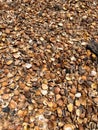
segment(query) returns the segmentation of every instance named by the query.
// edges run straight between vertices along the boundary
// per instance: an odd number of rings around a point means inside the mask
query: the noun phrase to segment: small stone
[[[47,79],[43,79],[43,84],[48,84],[48,83]]]
[[[53,106],[53,102],[48,102],[47,104],[51,109]]]
[[[10,29],[5,28],[7,29],[5,31],[8,35],[10,33]]]
[[[82,42],[81,45],[85,46],[85,45],[89,44],[86,42]]]
[[[76,61],[76,59],[73,55],[71,58],[71,61]]]
[[[64,125],[64,122],[58,122],[58,126],[61,127],[65,126]]]
[[[19,95],[19,91],[18,90],[14,90],[14,95]]]
[[[56,101],[60,99],[61,97],[60,93],[59,95],[58,93],[56,96]]]
[[[78,108],[76,111],[76,115],[79,116],[81,115],[81,112]]]
[[[6,64],[9,65],[11,65],[13,62],[13,60],[8,60]]]
[[[57,102],[58,106],[63,106],[64,103],[63,102],[60,98]]]
[[[73,104],[71,103],[67,105],[68,111],[71,112],[73,111]]]
[[[62,109],[58,107],[57,109],[57,113],[60,118],[62,115]]]
[[[18,48],[12,48],[11,52],[12,51],[14,53],[18,52]]]
[[[89,50],[87,50],[87,56],[89,57],[91,55],[91,51]]]
[[[2,39],[2,40],[4,43],[6,39],[5,38],[4,36]]]
[[[1,37],[2,33],[0,30],[0,35]]]
[[[96,74],[97,74],[95,70],[92,70],[91,72],[91,76],[96,76]]]
[[[82,98],[81,98],[77,101],[79,101],[79,104],[83,104],[81,105],[86,106],[86,98],[84,97]]]
[[[60,90],[60,88],[59,87],[55,87],[54,89],[54,93],[57,94],[59,94]]]
[[[11,100],[9,105],[11,109],[15,109],[17,107],[17,103],[13,100]]]
[[[2,99],[7,100],[11,97],[10,96],[9,94],[4,94],[2,97]]]
[[[33,41],[31,38],[29,41],[30,44],[34,42]]]
[[[40,90],[36,90],[35,96],[36,95],[37,96],[41,95],[41,91]]]
[[[16,59],[20,57],[20,52],[16,53],[13,54],[14,58],[16,58]]]
[[[9,83],[5,81],[3,82],[2,82],[1,86],[4,87],[6,87],[8,84]]]
[[[79,118],[78,116],[77,120],[79,124],[82,124],[84,120]]]
[[[63,26],[63,23],[62,24],[61,22],[57,24],[61,27]]]
[[[20,78],[20,76],[16,76],[15,79],[15,81],[18,81]]]
[[[35,119],[34,116],[30,116],[30,122],[34,122]]]
[[[31,89],[27,86],[25,86],[24,89],[25,92],[27,92]]]
[[[55,58],[51,58],[51,61],[55,61]]]
[[[8,106],[3,108],[2,107],[2,111],[6,113],[9,113],[10,112],[10,108]]]
[[[96,89],[97,89],[97,84],[96,83],[92,83],[91,86],[91,88]]]
[[[32,65],[28,63],[27,63],[26,62],[25,67],[28,69],[32,67]]]
[[[71,79],[67,74],[66,76],[66,80],[70,81]]]
[[[44,41],[44,38],[42,37],[39,38],[41,39],[39,40]]]
[[[87,77],[84,75],[80,78],[85,81],[87,80]]]
[[[42,89],[47,90],[48,89],[48,85],[46,84],[42,84]]]
[[[9,86],[10,89],[13,90],[14,90],[16,86],[15,87],[15,83],[11,83]]]
[[[88,93],[89,96],[92,97],[96,97],[97,95],[97,91],[95,90],[90,90]]]
[[[96,55],[94,54],[92,54],[92,58],[95,59],[96,59]]]
[[[51,79],[55,79],[55,74],[53,73],[51,73],[50,76]]]
[[[80,98],[81,96],[81,92],[80,94],[79,92],[75,94],[75,97]]]
[[[8,78],[14,77],[12,76],[14,75],[9,72],[7,75]]]
[[[76,100],[75,103],[76,106],[80,106],[80,101],[78,100]]]
[[[22,90],[23,89],[27,86],[23,83],[21,82],[20,81],[19,86]]]
[[[71,90],[71,93],[75,94],[76,92],[76,87],[73,86]]]
[[[97,114],[93,114],[95,115],[92,115],[92,120],[96,122],[98,121],[98,115]]]
[[[42,95],[47,95],[48,93],[48,91],[46,90],[41,90]]]
[[[24,112],[21,110],[20,109],[17,113],[17,114],[19,117],[23,117]]]
[[[24,122],[23,125],[23,130],[28,130],[28,125],[29,127],[28,123]]]

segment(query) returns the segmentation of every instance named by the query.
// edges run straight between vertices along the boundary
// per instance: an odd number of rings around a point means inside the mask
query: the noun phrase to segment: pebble
[[[15,84],[13,83],[12,82],[9,86],[10,89],[13,90],[16,88]]]
[[[83,119],[82,119],[79,117],[77,117],[77,120],[79,124],[82,124],[83,123]]]
[[[20,57],[20,52],[16,53],[13,54],[14,58],[16,58],[16,59]]]
[[[25,67],[28,69],[32,67],[32,65],[28,63],[27,63],[26,62]]]
[[[73,55],[71,58],[71,61],[76,61],[76,59]]]
[[[13,100],[11,100],[9,104],[9,105],[11,109],[15,109],[17,107],[17,103]]]
[[[85,46],[85,45],[89,44],[86,42],[82,42],[81,45]]]
[[[1,86],[4,87],[6,87],[8,84],[9,83],[5,81],[3,82],[2,82]]]
[[[0,35],[1,37],[2,33],[0,30]]]
[[[56,94],[56,101],[60,99],[61,97],[61,95],[60,94]]]
[[[57,109],[57,113],[59,117],[62,117],[62,109],[58,107]]]
[[[54,104],[52,103],[54,102],[48,102],[47,105],[51,108],[52,108]]]
[[[54,93],[57,94],[59,94],[60,90],[60,88],[59,87],[55,87],[54,89]]]
[[[61,22],[57,24],[61,27],[63,26],[63,23],[62,24]]]
[[[57,102],[58,106],[63,106],[64,103],[63,102],[60,98]]]
[[[11,65],[13,62],[13,60],[9,60],[5,63],[8,65]]]
[[[10,29],[5,28],[7,29],[5,31],[8,35],[10,33]]]
[[[73,111],[73,104],[71,103],[67,105],[68,111],[71,112]]]
[[[76,92],[76,87],[73,86],[71,90],[71,93],[75,94]]]
[[[94,70],[91,71],[91,76],[96,76],[97,72]]]
[[[75,94],[75,97],[80,98],[81,96],[81,92],[80,94],[79,92]]]
[[[44,95],[44,96],[48,94],[48,91],[46,90],[41,90],[42,95]]]
[[[41,95],[41,91],[40,90],[36,90],[36,94],[35,92],[36,96],[37,96]]]
[[[6,113],[9,113],[10,112],[10,108],[7,106],[3,108],[2,107],[2,111]]]
[[[92,120],[96,122],[98,121],[98,115],[97,114],[95,115],[96,114],[92,115]]]
[[[76,111],[76,115],[79,116],[81,115],[81,112],[78,108]]]
[[[71,77],[67,76],[66,75],[66,80],[71,81]]]
[[[17,112],[17,114],[19,117],[23,117],[24,111],[20,110]]]
[[[44,38],[42,37],[39,38],[41,39],[39,40],[44,41]]]
[[[58,122],[58,126],[61,127],[65,126],[64,125],[64,122]]]
[[[2,99],[7,100],[10,98],[10,94],[3,94],[2,97]]]
[[[14,77],[12,76],[14,75],[9,72],[7,75],[8,78]]]
[[[48,89],[48,85],[46,84],[42,84],[42,88],[43,90],[47,90]]]
[[[30,44],[34,42],[33,41],[31,38],[29,41]]]
[[[97,89],[97,84],[96,83],[92,83],[91,86],[91,88],[96,89]]]

